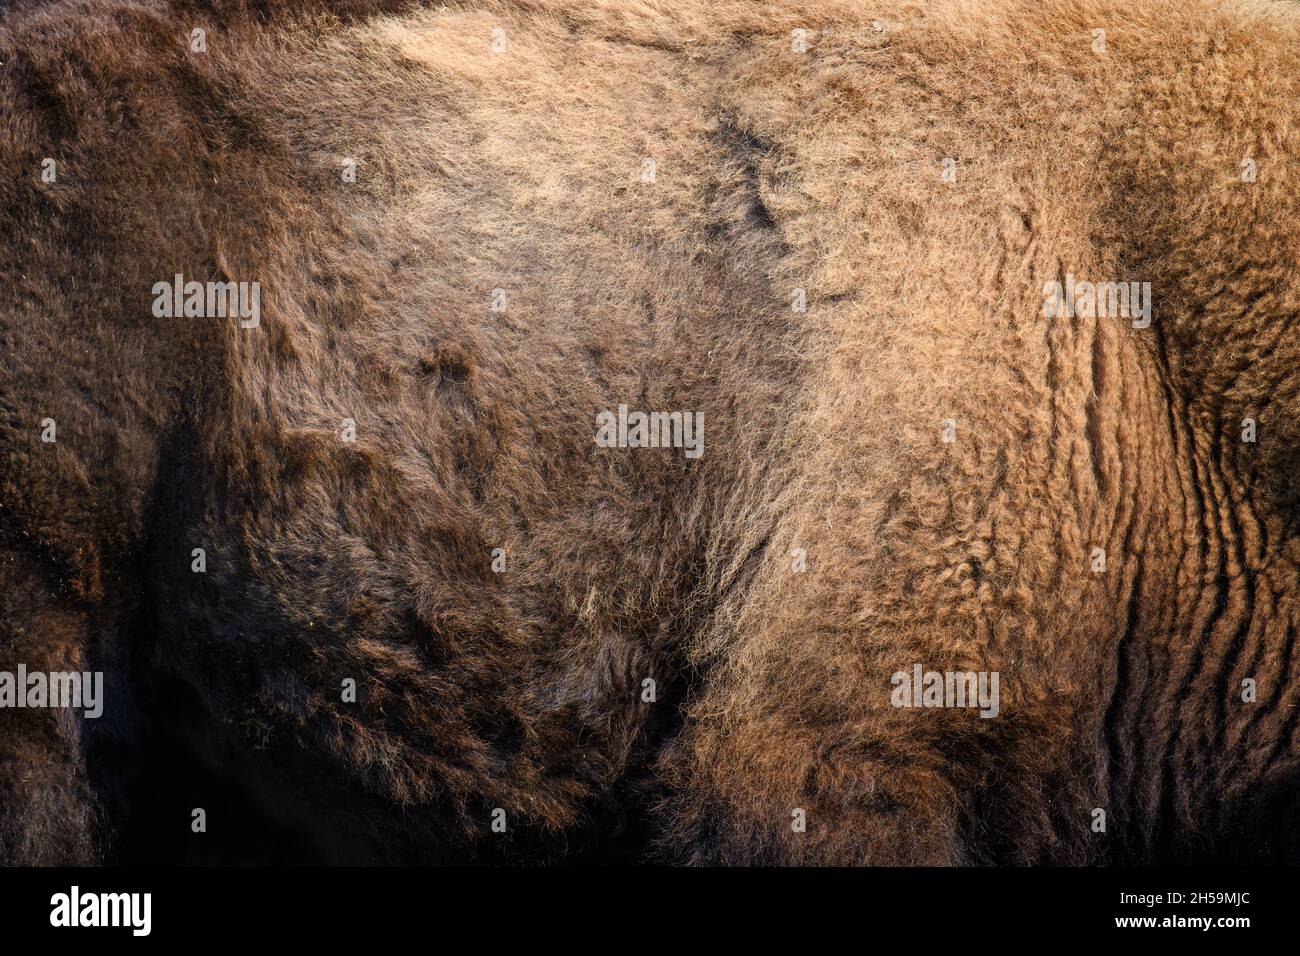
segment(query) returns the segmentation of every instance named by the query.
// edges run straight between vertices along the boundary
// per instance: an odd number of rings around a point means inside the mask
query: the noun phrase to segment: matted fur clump
[[[1261,0],[854,0],[260,4],[26,0],[0,9],[0,672],[103,672],[104,716],[44,706],[0,710],[0,860],[11,863],[292,860],[367,862],[642,860],[701,863],[1048,863],[1297,858],[1298,729],[1300,309],[1300,8]],[[909,685],[929,672],[979,675],[982,709]],[[656,412],[658,447],[635,447],[638,412]],[[190,297],[188,282],[245,294]]]

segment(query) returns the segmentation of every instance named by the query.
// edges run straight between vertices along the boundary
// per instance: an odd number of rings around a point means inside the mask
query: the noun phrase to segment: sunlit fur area
[[[459,3],[25,1],[0,6],[0,669],[103,671],[105,716],[36,708],[0,712],[0,863],[138,862],[872,864],[1089,864],[1297,860],[1300,816],[1298,458],[1300,439],[1300,7],[1270,0],[769,0],[535,0]],[[1001,675],[999,714],[894,707],[890,679],[915,665]],[[597,445],[596,416],[621,406],[702,413],[704,453]],[[154,314],[155,284],[173,278],[261,284],[260,323]],[[1044,285],[1066,278],[1151,283],[1153,319],[1044,315]],[[192,832],[193,808],[208,809],[208,833]]]

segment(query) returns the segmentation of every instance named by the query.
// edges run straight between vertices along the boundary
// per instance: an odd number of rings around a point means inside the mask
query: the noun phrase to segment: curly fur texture
[[[105,671],[106,717],[86,722],[64,711],[0,711],[0,860],[15,863],[224,858],[383,862],[639,858],[696,863],[1055,863],[1297,857],[1297,675],[1300,236],[1300,10],[1264,0],[779,0],[490,0],[465,4],[67,1],[9,4],[0,34],[0,665]],[[889,676],[912,666],[1001,673],[1001,714],[892,708]],[[1154,322],[1043,317],[1043,285],[1068,274],[1153,284]],[[596,447],[595,414],[619,407],[703,412],[706,453]],[[153,315],[151,288],[174,276],[262,284],[261,324]],[[190,833],[191,808],[209,808],[210,833]],[[1245,417],[1258,421],[1258,443],[1239,440]]]

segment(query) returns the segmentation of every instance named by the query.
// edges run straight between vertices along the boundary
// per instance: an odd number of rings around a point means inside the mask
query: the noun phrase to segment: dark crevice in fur
[[[1137,566],[1134,576],[1134,584],[1129,595],[1123,629],[1115,649],[1116,677],[1111,698],[1104,720],[1107,742],[1109,776],[1112,781],[1111,791],[1115,798],[1114,815],[1119,815],[1120,838],[1111,837],[1112,844],[1140,847],[1146,835],[1130,820],[1138,805],[1129,791],[1138,768],[1134,766],[1135,755],[1131,749],[1131,742],[1121,726],[1121,715],[1129,708],[1141,712],[1143,701],[1134,698],[1131,676],[1135,644],[1141,639],[1140,625],[1142,556],[1137,554],[1132,557]]]

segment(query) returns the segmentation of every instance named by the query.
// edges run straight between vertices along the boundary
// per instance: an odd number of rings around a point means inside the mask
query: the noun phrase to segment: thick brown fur
[[[700,863],[1053,863],[1296,857],[1278,822],[1297,808],[1299,404],[1300,9],[1261,0],[972,0],[968,2],[574,2],[206,4],[88,0],[12,5],[0,24],[0,666],[105,671],[106,715],[97,723],[63,711],[0,711],[0,861],[22,863],[212,857],[237,826],[265,826],[288,858],[378,862],[581,859],[616,847],[631,858]],[[1065,275],[1151,282],[1157,309],[1149,330],[1112,318],[1043,318],[1042,286]],[[889,677],[912,666],[1001,673],[1001,714],[893,708]],[[174,276],[261,282],[262,324],[152,316],[152,285]],[[704,412],[705,453],[596,447],[595,414],[618,407]],[[245,817],[213,812],[209,834],[190,833],[191,808],[244,803]],[[1244,417],[1259,421],[1258,443],[1240,442]],[[192,29],[207,30],[207,53],[190,52]]]

